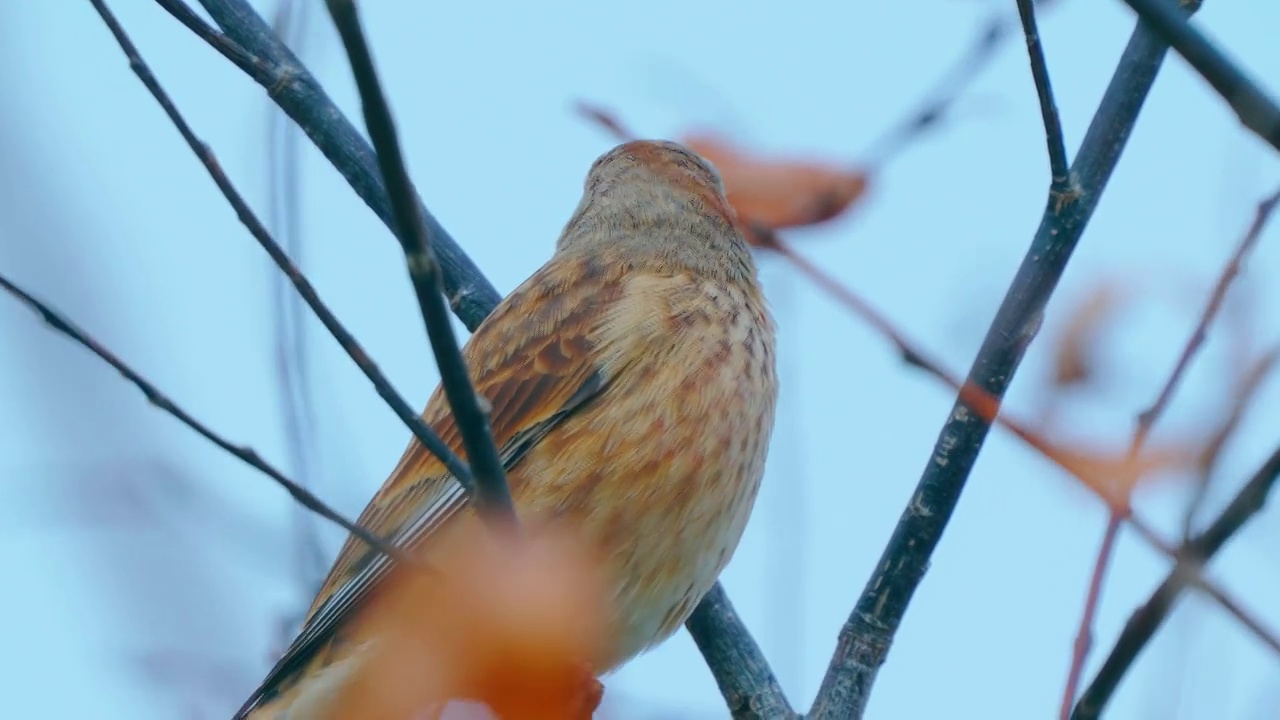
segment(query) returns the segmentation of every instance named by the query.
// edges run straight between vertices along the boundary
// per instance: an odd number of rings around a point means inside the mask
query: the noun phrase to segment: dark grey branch
[[[1040,325],[1046,305],[1109,180],[1169,46],[1155,33],[1140,22],[1133,33],[1069,173],[1071,191],[1064,195],[1051,193],[1041,224],[971,367],[968,380],[998,399],[1002,398]],[[839,635],[838,645],[810,714],[815,720],[861,718],[874,680],[947,525],[991,426],[961,400],[957,400],[943,427],[933,453],[893,535],[863,593]]]
[[[200,0],[201,4],[230,40],[255,58],[263,71],[248,74],[265,88],[274,102],[292,118],[383,222],[403,240],[373,150],[359,132],[339,110],[315,79],[273,32],[267,22],[244,0]],[[428,235],[428,243],[434,250],[443,272],[444,287],[454,311],[472,331],[501,299],[499,294],[419,199],[420,210]]]
[[[1192,65],[1226,101],[1244,125],[1276,149],[1280,151],[1280,107],[1246,74],[1188,22],[1185,13],[1180,12],[1170,0],[1124,0],[1140,18]]]
[[[1030,64],[1045,127],[1053,190],[1059,194],[1069,191],[1068,163],[1061,121],[1054,97],[1043,49],[1038,30],[1033,0],[1016,0],[1023,28]]]
[[[429,242],[430,235],[424,222],[423,209],[404,163],[397,132],[362,29],[354,0],[328,0],[327,6],[347,52],[362,102],[366,122],[389,197],[408,269],[441,377],[441,383],[473,472],[475,502],[480,513],[492,520],[514,523],[516,518],[503,464],[491,431],[487,412],[482,409],[459,348],[445,300],[440,268]]]
[[[780,685],[755,641],[740,619],[722,586],[717,582],[685,623],[713,674],[734,720],[799,720],[800,716],[791,708]]]

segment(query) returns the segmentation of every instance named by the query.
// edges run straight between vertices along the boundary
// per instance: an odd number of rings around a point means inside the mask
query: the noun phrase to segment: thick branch
[[[742,623],[723,588],[717,583],[704,598],[687,621],[686,625],[713,674],[734,720],[799,720],[799,715],[791,708],[776,678],[755,641]]]
[[[1038,330],[1049,299],[1108,182],[1168,48],[1156,34],[1140,23],[1133,33],[1069,174],[1070,190],[1064,195],[1051,193],[1041,224],[970,370],[969,380],[996,398],[1003,397],[1028,346]],[[880,666],[951,516],[991,425],[958,399],[942,429],[933,454],[874,573],[839,636],[837,648],[810,715],[814,720],[861,717]]]
[[[244,0],[200,0],[201,4],[230,40],[256,58],[262,72],[249,73],[251,78],[264,87],[274,102],[297,123],[358,194],[397,236],[401,236],[373,149],[340,111],[311,74],[273,32],[265,20]],[[428,245],[433,248],[441,267],[445,291],[455,312],[468,328],[473,330],[502,298],[472,261],[419,200],[419,206],[428,236]]]
[[[396,129],[363,32],[354,0],[329,0],[327,6],[347,51],[362,101],[366,121],[389,196],[409,272],[441,376],[441,383],[473,471],[475,499],[479,512],[492,520],[515,523],[515,513],[502,461],[492,434],[487,412],[482,408],[455,337],[448,308],[445,303],[441,272],[432,248],[421,205],[404,163]]]
[[[1171,45],[1226,101],[1244,125],[1274,148],[1280,151],[1280,107],[1242,70],[1188,23],[1185,13],[1179,11],[1170,0],[1124,0],[1153,31]],[[1199,2],[1194,3],[1183,0],[1178,4],[1199,6]]]

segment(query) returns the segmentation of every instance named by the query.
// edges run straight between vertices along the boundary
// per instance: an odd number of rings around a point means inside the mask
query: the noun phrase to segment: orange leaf
[[[721,174],[729,201],[745,225],[758,224],[772,230],[813,225],[835,218],[846,210],[866,192],[868,179],[864,173],[815,163],[775,160],[750,155],[721,139],[708,135],[692,135],[680,139],[684,144],[713,163]]]
[[[600,701],[603,688],[586,668],[601,651],[606,638],[604,594],[595,566],[563,538],[543,535],[531,539],[524,527],[519,539],[483,530],[471,532],[428,570],[403,571],[367,616],[372,627],[372,660],[361,664],[333,716],[400,720],[454,698],[483,702],[505,720],[588,720]]]

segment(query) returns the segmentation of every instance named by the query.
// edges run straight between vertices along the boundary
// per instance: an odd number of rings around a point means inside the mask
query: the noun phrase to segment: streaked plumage
[[[730,559],[748,519],[764,469],[777,392],[774,329],[749,251],[736,227],[718,176],[707,163],[675,143],[639,141],[622,145],[599,157],[586,178],[583,199],[558,241],[553,258],[508,296],[478,328],[462,350],[477,390],[492,405],[491,426],[505,463],[522,526],[548,522],[571,528],[602,557],[612,576],[615,637],[606,656],[589,660],[594,672],[606,672],[675,632]],[[315,601],[300,634],[239,717],[319,718],[370,643],[357,620],[385,577],[387,563],[356,539],[348,539]],[[363,526],[412,548],[428,562],[478,517],[441,463],[414,441],[358,520]],[[456,452],[462,446],[440,387],[435,389],[423,417]]]

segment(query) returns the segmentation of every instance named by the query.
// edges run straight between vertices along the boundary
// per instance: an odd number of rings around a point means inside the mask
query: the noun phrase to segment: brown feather
[[[773,424],[777,391],[774,329],[749,252],[713,167],[674,143],[637,141],[619,146],[597,160],[585,181],[583,199],[558,240],[554,257],[500,304],[462,349],[477,391],[492,405],[491,428],[505,463],[522,530],[533,531],[544,521],[573,532],[608,572],[611,634],[599,657],[583,659],[595,673],[610,669],[675,633],[728,562],[743,532],[758,490]],[[380,643],[374,624],[385,560],[352,538],[347,540],[295,643],[246,706],[255,718],[321,719]],[[480,522],[440,463],[414,441],[360,518],[361,524],[399,543],[412,536],[412,551],[430,566],[432,558],[451,557]],[[462,445],[439,387],[424,410],[424,418],[456,452]]]

